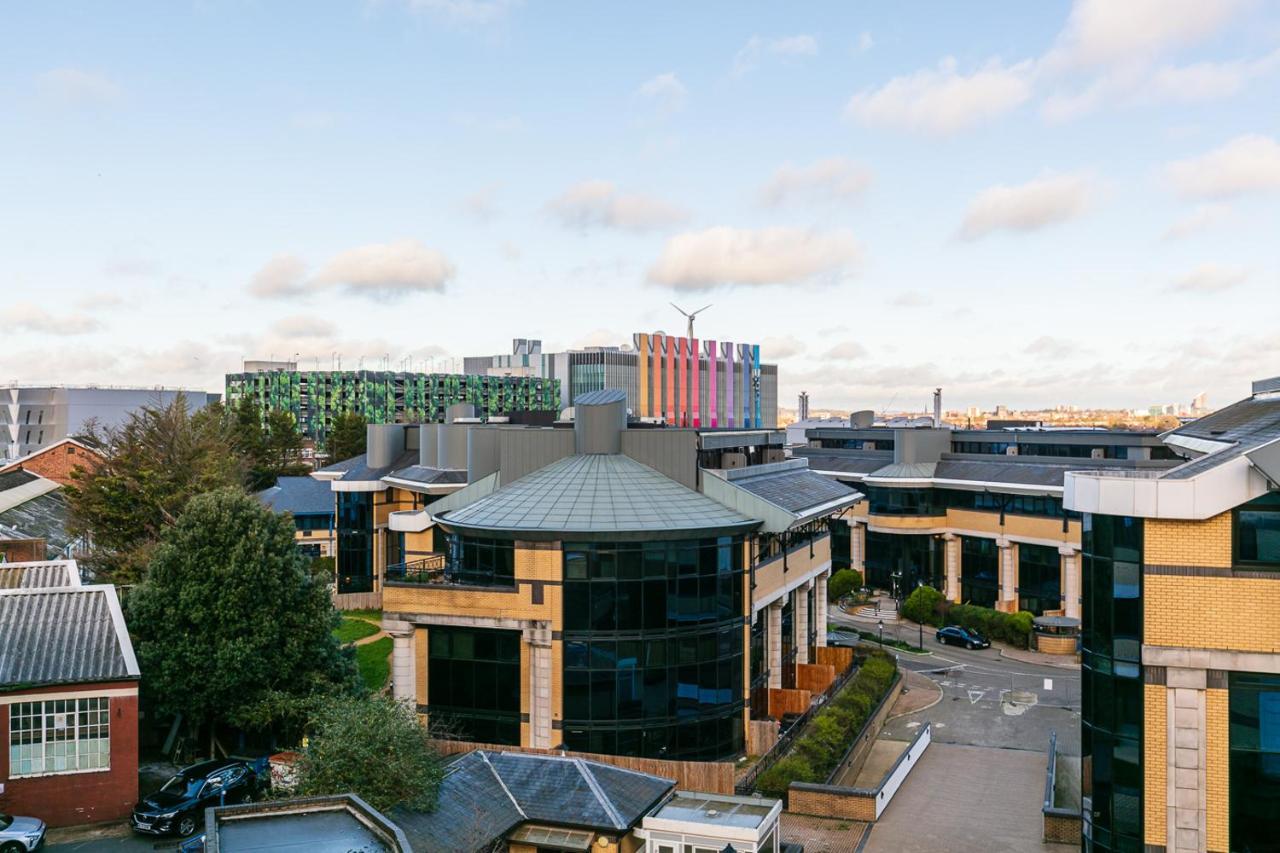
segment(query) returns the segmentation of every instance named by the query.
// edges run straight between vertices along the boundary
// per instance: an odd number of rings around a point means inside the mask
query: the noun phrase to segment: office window
[[[473,585],[510,587],[515,585],[514,572],[514,542],[510,540],[498,540],[451,534],[448,538],[448,547],[446,567],[446,577],[450,582]]]
[[[10,706],[10,747],[9,764],[11,777],[31,776],[110,769],[110,722],[109,697],[88,698],[16,703]]]
[[[1275,817],[1280,811],[1280,676],[1232,671],[1229,675],[1229,733],[1230,769],[1229,802],[1230,851],[1261,851],[1278,849],[1275,839]]]
[[[338,530],[337,589],[338,593],[359,592],[370,592],[373,588],[372,520],[373,512],[371,492],[339,492],[337,526]]]
[[[1045,610],[1058,610],[1061,605],[1061,589],[1060,556],[1056,548],[1026,544],[1018,544],[1018,579],[1017,584],[1020,610],[1028,611],[1037,616],[1043,615]]]
[[[434,722],[438,721],[462,738],[487,743],[519,745],[520,741],[520,633],[516,631],[457,628],[432,625],[429,629],[428,675],[429,710]]]
[[[966,536],[961,538],[961,601],[985,607],[994,607],[998,597],[999,550],[994,539]]]
[[[1271,493],[1235,509],[1234,539],[1236,562],[1244,567],[1259,568],[1280,568],[1280,494]]]

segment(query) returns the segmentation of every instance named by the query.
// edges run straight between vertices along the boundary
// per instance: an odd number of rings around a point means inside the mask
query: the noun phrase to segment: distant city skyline
[[[218,388],[243,359],[292,358],[353,366],[502,352],[514,337],[542,337],[548,349],[629,342],[634,331],[682,332],[686,322],[668,303],[695,310],[700,338],[761,342],[763,360],[778,363],[781,404],[808,390],[814,408],[927,408],[933,387],[944,386],[948,408],[1086,406],[1142,409],[1206,394],[1215,406],[1248,396],[1250,380],[1280,373],[1280,274],[1273,246],[1280,192],[1280,7],[1246,0],[934,5],[924,20],[893,5],[591,4],[504,0],[353,0],[316,6],[140,3],[124,8],[56,3],[8,7],[0,18],[0,248],[5,286],[0,381]]]

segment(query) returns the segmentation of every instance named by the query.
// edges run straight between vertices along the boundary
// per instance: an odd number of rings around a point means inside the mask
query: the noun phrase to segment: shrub
[[[828,582],[828,599],[835,602],[861,587],[863,582],[861,574],[857,571],[852,569],[842,569],[832,574]]]
[[[864,725],[873,707],[882,699],[895,677],[896,663],[890,656],[875,651],[862,665],[856,674],[827,705],[817,712],[796,741],[792,752],[761,773],[756,782],[757,789],[768,796],[783,797],[792,781],[823,782],[829,777]]]
[[[901,611],[902,615],[912,621],[936,626],[941,624],[941,620],[938,614],[938,608],[944,600],[942,593],[928,586],[921,586],[913,590],[902,606]]]
[[[975,605],[952,605],[947,612],[947,622],[977,631],[993,640],[998,640],[1023,649],[1028,648],[1033,624],[1033,617],[1031,613],[1023,611],[1011,614]]]

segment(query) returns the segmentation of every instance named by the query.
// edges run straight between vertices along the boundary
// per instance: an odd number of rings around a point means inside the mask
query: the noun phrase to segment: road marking
[[[986,694],[987,690],[968,690],[967,692],[971,705],[976,703],[984,698]]]

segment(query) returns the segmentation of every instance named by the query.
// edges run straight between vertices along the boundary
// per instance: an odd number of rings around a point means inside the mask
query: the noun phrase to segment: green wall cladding
[[[559,412],[560,380],[535,377],[410,373],[383,371],[271,371],[251,373],[226,374],[225,398],[230,406],[247,396],[253,398],[262,411],[281,410],[291,412],[302,432],[322,447],[334,417],[349,412],[360,413],[369,423],[418,423],[443,422],[446,407],[461,402],[473,403],[481,417],[522,411]]]

